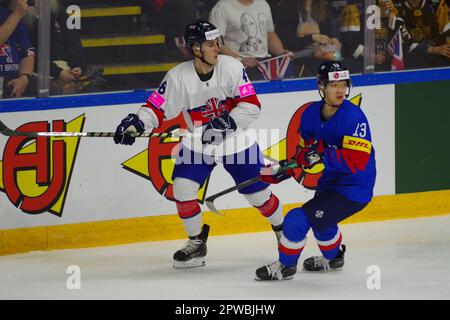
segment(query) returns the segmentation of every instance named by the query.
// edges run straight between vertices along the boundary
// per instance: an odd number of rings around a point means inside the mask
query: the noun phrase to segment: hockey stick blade
[[[235,186],[222,191],[211,196],[205,199],[205,203],[209,210],[214,213],[224,216],[225,215],[215,208],[214,202],[217,198],[234,191],[244,188],[253,184],[261,180],[261,176],[258,176],[247,180]],[[288,168],[293,169],[297,168],[297,164],[295,160],[289,162],[284,166],[280,168],[278,164],[272,167],[271,166],[271,170],[275,172],[278,170],[284,171],[288,169]]]
[[[214,205],[214,200],[218,198],[219,197],[234,191],[237,190],[241,189],[248,186],[261,180],[260,176],[257,176],[257,177],[247,180],[233,187],[231,187],[225,190],[211,196],[205,199],[205,203],[207,207],[208,207],[210,211],[216,213],[216,214],[224,216]]]
[[[13,131],[6,126],[1,120],[0,123],[0,132],[5,135],[7,136],[11,136],[13,132]]]
[[[0,131],[3,135],[8,136],[17,136],[38,137],[42,136],[47,137],[74,137],[78,138],[83,137],[114,137],[115,133],[113,132],[34,132],[18,131],[12,130],[5,125],[1,120],[0,123]],[[185,131],[180,129],[176,129],[170,132],[156,133],[152,132],[134,133],[130,133],[131,136],[138,138],[146,138],[157,137],[161,138],[174,137],[181,137],[185,136]]]

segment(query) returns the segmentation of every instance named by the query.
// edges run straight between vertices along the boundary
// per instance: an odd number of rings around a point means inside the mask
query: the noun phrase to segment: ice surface
[[[172,254],[184,244],[184,240],[142,243],[130,245],[30,253],[0,257],[0,299],[168,299],[172,300],[193,299],[361,299],[450,299],[450,215],[436,217],[341,225],[344,242],[347,246],[345,270],[339,272],[314,274],[299,271],[292,281],[259,282],[254,280],[254,269],[277,259],[275,235],[271,232],[252,233],[226,236],[210,236],[208,243],[207,266],[198,269],[176,270],[171,267]],[[70,265],[79,265],[81,272],[81,290],[68,290],[66,283],[71,274],[65,273]],[[367,273],[368,267],[373,265],[380,268],[380,289],[368,289],[367,282],[371,274]],[[300,261],[320,251],[310,233]],[[214,235],[214,224],[210,233]]]

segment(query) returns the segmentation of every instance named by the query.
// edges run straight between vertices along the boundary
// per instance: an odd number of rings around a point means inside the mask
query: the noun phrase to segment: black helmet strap
[[[325,96],[322,92],[330,81],[326,82],[319,80],[318,83],[318,90],[319,94],[324,102],[326,103],[325,100]],[[346,96],[346,100],[350,94],[351,86],[351,80],[346,80],[347,85]]]

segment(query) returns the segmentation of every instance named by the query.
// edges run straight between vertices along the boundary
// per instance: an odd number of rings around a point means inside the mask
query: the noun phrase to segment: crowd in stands
[[[181,61],[191,59],[190,51],[183,43],[184,26],[196,20],[207,20],[217,26],[224,38],[220,53],[232,56],[241,61],[248,71],[251,80],[307,77],[314,76],[318,66],[325,60],[341,60],[355,73],[363,72],[365,55],[364,0],[335,1],[331,0],[141,0],[143,32],[164,33],[166,41],[166,54],[160,60]],[[375,30],[375,71],[427,68],[450,66],[450,0],[377,0],[380,14],[380,24]],[[28,0],[0,0],[0,93],[2,98],[35,96],[37,89],[37,8],[41,0],[36,0],[36,7],[28,7]],[[52,80],[51,94],[94,92],[101,88],[85,80],[100,70],[92,71],[83,51],[78,30],[68,30],[65,22],[68,17],[56,0],[51,0],[51,58],[50,75]]]
[[[206,18],[205,12],[209,9],[208,20],[219,28],[225,40],[220,52],[239,59],[248,68],[251,79],[258,80],[258,72],[251,72],[257,69],[263,71],[264,65],[260,62],[276,56],[290,55],[292,59],[290,67],[283,71],[283,77],[313,76],[321,62],[328,60],[343,60],[354,73],[363,72],[365,47],[364,46],[364,0],[332,1],[328,0],[224,0],[198,1],[181,1],[183,5],[173,5],[171,12],[175,12],[177,7],[181,8],[180,17],[190,11],[189,18]],[[450,66],[449,15],[450,0],[380,0],[376,2],[380,10],[380,24],[375,30],[375,71],[382,71]],[[168,42],[176,43],[171,38],[180,39],[187,21],[172,17],[172,26]],[[403,60],[401,66],[392,61],[395,54],[396,35],[400,31],[402,36]],[[146,0],[154,4],[174,3],[178,0]],[[176,41],[181,51],[180,41]],[[200,15],[199,7],[204,8]],[[164,34],[169,33],[168,27]],[[185,54],[184,58],[191,58]]]
[[[11,98],[37,95],[37,75],[39,71],[37,62],[38,34],[38,9],[43,0],[35,0],[33,6],[29,6],[28,0],[0,0],[0,85],[1,98]],[[78,30],[68,28],[67,24],[68,16],[64,7],[56,0],[48,0],[51,10],[50,39],[50,94],[52,95],[99,91],[102,83],[97,66],[89,66],[82,46]]]

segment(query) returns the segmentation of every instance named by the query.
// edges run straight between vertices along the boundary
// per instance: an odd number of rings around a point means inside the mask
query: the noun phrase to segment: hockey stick
[[[264,63],[273,60],[281,58],[287,56],[288,56],[292,57],[290,58],[295,60],[296,59],[308,57],[313,55],[313,49],[302,49],[304,50],[297,51],[290,53],[284,54],[277,56],[272,57],[258,62],[260,63]]]
[[[263,63],[273,60],[281,58],[287,56],[291,56],[291,53],[286,53],[288,54],[284,54],[277,56],[273,57],[260,61],[259,62],[259,63]],[[296,54],[294,53],[293,53],[294,55]]]
[[[108,137],[114,137],[115,133],[113,132],[34,132],[18,131],[12,130],[5,125],[1,120],[0,122],[0,133],[6,136],[17,136],[38,137],[42,136],[49,137]],[[176,129],[170,132],[156,133],[151,132],[135,133],[128,133],[132,136],[138,138],[147,138],[156,137],[160,138],[173,137],[181,137],[185,136],[185,131],[180,129]]]
[[[222,191],[206,198],[205,201],[206,206],[208,207],[210,211],[223,216],[223,214],[215,207],[214,202],[217,198],[234,191],[244,188],[253,184],[261,180],[261,176],[258,176],[247,180],[235,186]],[[285,166],[281,167],[277,164],[269,168],[272,173],[279,172],[283,172],[290,168],[293,169],[297,168],[297,164],[295,160],[288,162]]]

